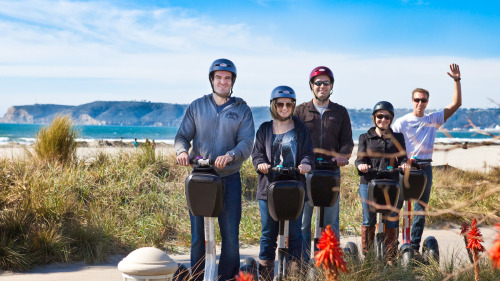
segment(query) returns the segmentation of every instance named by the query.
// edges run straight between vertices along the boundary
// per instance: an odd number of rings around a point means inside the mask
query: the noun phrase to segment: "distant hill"
[[[49,124],[57,114],[66,114],[72,117],[76,125],[114,125],[137,126],[179,126],[187,105],[177,104],[130,101],[97,101],[91,103],[75,106],[44,104],[27,105],[10,107],[7,112],[0,121],[2,123],[43,124]],[[500,124],[500,108],[482,109],[467,109],[461,108],[447,121],[444,127],[448,129],[459,128],[467,129],[469,124],[467,117],[477,126],[483,128],[490,128]],[[348,109],[353,129],[364,129],[372,126],[371,117],[371,109]],[[270,120],[269,108],[265,106],[260,107],[251,107],[256,127],[266,120]],[[411,109],[396,109],[396,118],[408,113]]]

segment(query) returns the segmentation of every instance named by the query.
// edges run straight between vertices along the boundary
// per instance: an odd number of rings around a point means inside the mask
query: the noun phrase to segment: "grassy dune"
[[[184,181],[189,169],[175,165],[175,154],[156,154],[151,147],[143,147],[134,152],[109,155],[103,152],[81,159],[69,156],[64,160],[36,155],[14,159],[0,159],[0,270],[24,271],[36,265],[55,262],[85,261],[89,263],[103,262],[110,254],[129,252],[139,247],[154,246],[173,253],[190,245],[190,224],[184,193]],[[479,218],[481,224],[492,224],[500,219],[500,167],[487,173],[435,170],[429,224],[469,222],[473,216]],[[260,236],[260,217],[255,196],[257,175],[248,159],[241,170],[243,186],[243,214],[240,229],[241,244],[257,244]],[[359,178],[353,166],[342,167],[341,202],[341,231],[343,235],[357,234],[361,219],[361,206],[358,194]],[[441,280],[445,274],[434,265],[414,269],[410,275],[403,270],[388,270],[382,265],[368,259],[363,264],[353,262],[349,265],[353,273],[343,276],[346,280],[413,280],[403,276],[425,276],[424,280]],[[468,280],[470,271],[467,266],[450,262],[445,267],[448,272],[459,272],[457,280]],[[483,258],[485,276],[493,276],[491,281],[499,278]]]

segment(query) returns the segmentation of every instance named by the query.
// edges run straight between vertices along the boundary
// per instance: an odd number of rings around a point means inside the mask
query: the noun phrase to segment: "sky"
[[[411,108],[411,90],[418,87],[430,90],[429,108],[443,108],[452,102],[453,81],[447,74],[451,63],[459,64],[462,76],[463,108],[482,108],[497,107],[500,102],[500,90],[497,84],[500,78],[500,1],[453,1],[395,0],[377,1],[251,0],[229,1],[160,1],[104,0],[100,1],[0,0],[0,118],[12,105],[49,104],[79,105],[95,101],[144,101],[188,104],[195,99],[211,92],[208,76],[209,65],[217,58],[227,58],[235,62],[238,72],[233,95],[244,98],[250,106],[267,106],[272,89],[280,85],[290,86],[296,91],[299,104],[313,98],[308,85],[309,72],[316,66],[324,65],[332,69],[335,77],[332,100],[348,108],[371,108],[379,100],[389,100],[396,108]]]

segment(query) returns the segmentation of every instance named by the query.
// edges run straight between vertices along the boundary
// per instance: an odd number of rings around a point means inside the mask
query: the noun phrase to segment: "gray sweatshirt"
[[[193,141],[192,149],[190,153],[190,158],[194,158],[198,156],[214,160],[219,156],[224,155],[228,152],[234,152],[236,158],[229,163],[223,170],[215,169],[222,176],[227,176],[235,173],[239,171],[242,164],[250,155],[253,145],[255,132],[252,113],[249,107],[243,99],[235,97],[235,102],[227,106],[219,113],[217,113],[216,105],[211,94],[198,98],[190,104],[186,110],[183,120],[176,135],[174,145],[177,155],[183,152],[188,152],[191,145],[191,141]]]

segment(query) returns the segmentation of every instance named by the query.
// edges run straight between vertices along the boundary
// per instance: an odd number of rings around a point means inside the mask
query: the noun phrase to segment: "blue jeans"
[[[363,216],[363,220],[362,225],[365,226],[375,226],[376,222],[376,212],[371,212],[369,208],[370,204],[368,204],[368,184],[359,184],[359,193],[362,205]],[[399,212],[391,212],[388,216],[393,218],[389,220],[384,220],[387,228],[398,228],[399,222],[398,215],[399,217]],[[398,202],[397,208],[400,209],[402,204],[401,199]]]
[[[413,223],[411,229],[411,244],[414,249],[418,251],[419,249],[422,236],[425,225],[425,215],[415,215]],[[423,194],[419,201],[415,202],[414,207],[414,211],[425,211],[425,206],[428,204],[432,187],[432,181],[433,177],[432,172],[432,166],[428,165],[423,169],[427,175],[427,180],[425,189]]]
[[[301,229],[304,243],[303,244],[303,257],[311,257],[311,222],[314,208],[309,202],[305,202],[303,211],[302,224]],[[324,213],[324,225],[330,225],[340,241],[339,222],[339,207],[340,195],[339,198],[335,204],[331,207],[326,207]],[[340,169],[335,171],[340,175]]]
[[[260,242],[260,247],[259,260],[275,260],[277,245],[277,240],[279,233],[279,222],[275,221],[269,214],[267,200],[259,199],[259,205],[261,217],[262,231]],[[288,251],[289,257],[296,259],[300,259],[302,251],[302,235],[300,230],[302,218],[302,212],[298,219],[289,221],[289,246]]]
[[[221,251],[218,269],[219,280],[227,280],[232,279],[238,274],[240,262],[239,247],[239,226],[241,218],[241,185],[240,172],[221,178],[225,187],[222,213],[219,215],[218,220],[222,242],[221,243]],[[203,280],[203,273],[205,265],[205,246],[204,223],[204,218],[200,216],[193,216],[190,211],[191,229],[191,272],[194,280]]]

